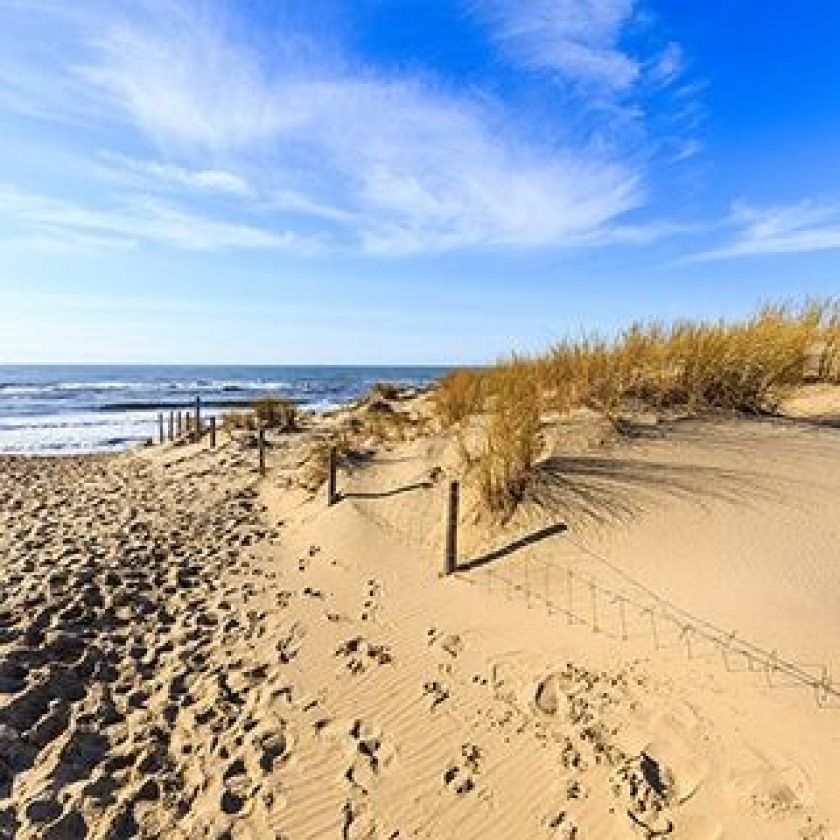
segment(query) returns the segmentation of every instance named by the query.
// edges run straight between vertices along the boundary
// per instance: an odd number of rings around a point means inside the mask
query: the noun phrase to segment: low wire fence
[[[660,596],[616,567],[609,559],[583,544],[561,527],[554,532],[562,532],[563,551],[548,554],[527,548],[491,562],[463,563],[453,572],[456,579],[510,600],[518,599],[531,608],[542,609],[570,626],[588,626],[592,631],[622,641],[647,640],[655,651],[682,651],[689,660],[719,660],[727,671],[740,671],[761,674],[769,686],[797,685],[809,688],[820,708],[840,708],[840,687],[834,684],[827,664],[795,661],[774,649],[766,649],[731,631],[693,614]]]
[[[840,686],[834,684],[827,664],[799,662],[773,649],[767,649],[682,608],[645,586],[604,556],[577,540],[563,525],[554,525],[471,560],[458,557],[459,482],[449,483],[443,519],[445,528],[443,574],[509,600],[522,599],[528,608],[540,608],[570,626],[588,626],[592,631],[623,641],[647,639],[655,651],[682,650],[689,660],[718,659],[726,670],[761,673],[769,686],[802,686],[810,689],[818,707],[840,709]],[[192,442],[201,443],[205,435],[211,448],[216,446],[216,418],[203,422],[198,399],[192,412],[170,412],[168,425],[163,415],[158,416],[159,441],[163,443],[187,434]],[[338,457],[334,446],[329,453],[325,500],[328,507],[357,494],[338,491]],[[255,467],[263,477],[266,473],[266,446],[264,429],[257,432]],[[533,546],[549,536],[562,534],[564,553],[538,552]],[[432,487],[431,482],[419,482],[412,487]]]

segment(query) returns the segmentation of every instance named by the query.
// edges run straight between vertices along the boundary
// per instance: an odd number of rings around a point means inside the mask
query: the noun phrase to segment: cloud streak
[[[732,240],[721,247],[704,251],[689,257],[690,261],[700,262],[769,255],[804,253],[840,249],[840,203],[804,200],[792,205],[759,208],[742,202],[734,205],[728,225],[736,230]]]
[[[638,60],[620,47],[620,35],[633,16],[634,0],[534,0],[524,3],[519,0],[478,0],[471,5],[490,27],[494,38],[513,59],[529,69],[552,73],[568,81],[599,85],[614,90],[627,89],[638,79],[641,69]]]
[[[196,214],[157,200],[141,196],[106,209],[94,210],[73,202],[22,191],[10,186],[0,184],[0,218],[5,219],[9,228],[24,225],[37,235],[13,234],[0,241],[14,247],[51,242],[56,249],[90,246],[95,245],[100,248],[125,248],[141,242],[170,245],[184,250],[213,251],[237,249],[276,249],[290,251],[311,251],[317,244],[315,240],[305,238],[291,232],[276,232],[243,224],[231,223]]]
[[[132,144],[149,144],[143,159],[111,154],[111,164],[152,194],[163,187],[226,201],[226,222],[180,218],[177,205],[138,204],[143,237],[186,248],[239,247],[297,247],[317,231],[319,241],[337,248],[390,256],[488,247],[561,248],[606,240],[625,214],[644,205],[647,194],[646,174],[637,156],[595,141],[563,142],[536,132],[500,100],[444,85],[433,76],[377,71],[292,34],[272,33],[272,52],[259,48],[260,38],[229,15],[232,5],[164,0],[108,4],[92,1],[70,15],[55,4],[35,1],[31,15],[60,33],[69,60],[49,71],[75,94],[72,117],[131,132]],[[492,26],[494,39],[529,68],[552,71],[579,82],[620,91],[632,86],[642,71],[640,62],[620,48],[621,35],[633,15],[633,0],[538,0],[524,5],[507,0],[485,0],[477,10]],[[25,80],[29,111],[69,119],[45,85],[40,65],[22,69],[18,54],[15,67]],[[662,80],[678,74],[681,55],[675,46],[663,54],[656,68]],[[239,220],[258,212],[268,222],[258,228]],[[166,214],[175,233],[166,234],[157,223]],[[0,95],[0,107],[14,108],[15,97]]]

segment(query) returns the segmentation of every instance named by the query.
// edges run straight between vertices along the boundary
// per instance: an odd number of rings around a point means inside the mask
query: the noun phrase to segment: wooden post
[[[458,481],[451,481],[450,486],[448,500],[444,565],[444,572],[446,576],[453,574],[457,567],[457,533],[459,509],[459,485]]]
[[[201,400],[200,396],[196,396],[195,405],[195,438],[196,442],[200,441],[202,432],[201,423]]]
[[[169,411],[168,430],[168,439],[171,443],[174,439],[174,411]]]
[[[185,411],[184,414],[185,431],[189,437],[191,433],[192,421],[192,416],[189,411]]]
[[[165,439],[164,430],[164,417],[163,413],[159,413],[158,416],[159,444],[163,444]]]
[[[182,413],[180,410],[177,412],[176,425],[176,431],[177,437],[181,437],[183,426],[183,422]]]
[[[260,428],[258,434],[259,464],[259,471],[261,476],[265,476],[266,472],[265,453],[265,432],[264,428]]]
[[[216,419],[215,415],[212,415],[209,420],[210,428],[210,448],[215,450],[216,446]]]
[[[327,500],[328,506],[332,506],[338,501],[337,486],[337,447],[331,446],[329,453],[328,473],[327,494]]]

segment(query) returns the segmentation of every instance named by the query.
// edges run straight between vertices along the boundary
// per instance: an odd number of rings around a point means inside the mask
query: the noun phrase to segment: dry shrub
[[[284,431],[292,431],[298,427],[298,409],[294,402],[287,399],[268,397],[253,402],[251,407],[259,426],[264,428],[277,429]]]
[[[351,459],[358,456],[349,437],[343,433],[338,433],[326,438],[318,438],[311,443],[299,470],[297,482],[299,486],[311,492],[317,491],[327,481],[331,448],[335,445],[339,460]]]
[[[221,428],[229,434],[239,430],[254,431],[257,427],[257,419],[253,412],[238,410],[225,412],[222,416],[221,421]]]
[[[368,398],[372,400],[381,399],[379,400],[395,401],[401,398],[403,391],[402,387],[394,383],[384,381],[375,383],[368,394]]]
[[[775,410],[786,390],[808,381],[840,382],[840,303],[833,301],[808,301],[801,305],[768,305],[751,318],[738,322],[690,322],[634,324],[610,341],[593,335],[560,343],[539,357],[502,362],[488,369],[453,371],[441,380],[434,394],[435,412],[443,428],[456,427],[466,463],[479,469],[481,496],[493,511],[509,511],[522,496],[533,468],[539,434],[540,405],[560,413],[584,406],[600,411],[614,422],[629,403],[659,411],[670,409],[697,411],[712,408],[756,413]],[[476,457],[464,442],[486,411],[486,446]]]
[[[459,369],[446,374],[439,382],[433,396],[433,404],[435,413],[444,428],[450,428],[461,423],[466,419],[482,410],[484,401],[484,386],[486,373],[468,369]]]
[[[484,446],[472,464],[477,471],[479,491],[484,502],[491,511],[502,514],[510,514],[522,498],[530,481],[539,452],[539,439],[541,404],[538,380],[530,366],[514,361],[496,369],[490,381],[489,414],[487,421]]]

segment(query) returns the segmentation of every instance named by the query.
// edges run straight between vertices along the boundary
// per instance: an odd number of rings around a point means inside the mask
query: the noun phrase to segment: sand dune
[[[452,453],[449,443],[431,437],[383,448],[340,472],[341,503],[328,508],[322,491],[301,490],[296,479],[308,433],[274,440],[267,479],[258,478],[254,451],[229,442],[215,452],[194,446],[160,448],[118,458],[5,460],[0,463],[0,837],[567,838],[840,838],[840,703],[785,675],[689,633],[672,616],[691,616],[749,640],[815,674],[840,668],[838,538],[833,518],[840,498],[840,434],[831,429],[784,422],[721,420],[648,428],[605,449],[555,458],[561,516],[518,521],[495,531],[475,522],[466,499],[460,573],[440,578],[443,506]]]

